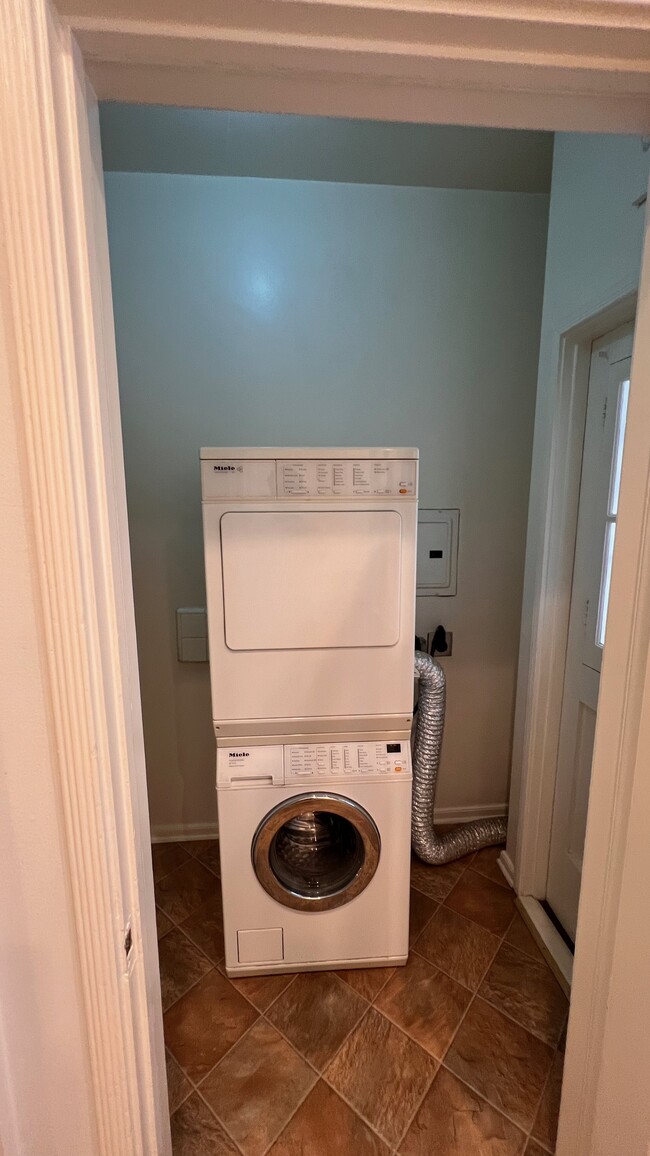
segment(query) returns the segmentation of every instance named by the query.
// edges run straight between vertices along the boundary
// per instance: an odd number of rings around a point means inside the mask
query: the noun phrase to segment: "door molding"
[[[96,102],[88,90],[82,60],[69,30],[61,26],[44,0],[7,0],[0,10],[0,69],[4,80],[0,116],[0,207],[7,275],[0,303],[3,325],[15,350],[17,418],[30,495],[37,570],[33,576],[41,601],[43,645],[51,720],[58,758],[56,768],[86,1032],[97,1156],[168,1156],[170,1150],[157,959],[140,709],[109,277]],[[132,948],[125,954],[126,923],[131,929]],[[74,1136],[74,1110],[71,1104],[70,1129]]]
[[[535,602],[535,614],[531,629],[530,661],[519,787],[519,820],[514,868],[517,894],[541,900],[545,898],[565,666],[579,498],[582,452],[592,343],[596,338],[634,318],[637,293],[635,287],[562,334],[549,456],[546,465],[545,523],[540,573]]]
[[[173,6],[148,0],[133,0],[126,18],[123,0],[58,0],[59,11],[67,18],[85,56],[90,78],[100,98],[234,109],[531,128],[639,132],[650,130],[649,97],[650,13],[644,5],[606,0],[536,4],[529,0],[514,5],[508,0],[466,0],[461,6],[451,0],[428,0],[425,5],[406,0],[358,2],[325,0],[187,0],[181,18],[168,16]]]
[[[582,870],[582,862],[603,650],[597,643],[598,624],[604,577],[604,548],[619,412],[619,385],[622,377],[629,378],[633,336],[633,322],[601,335],[591,346],[586,410],[579,490],[577,524],[563,682],[545,897],[570,938],[575,939]],[[582,814],[582,845],[575,843],[576,806]]]
[[[58,773],[88,1035],[99,1156],[170,1156],[155,952],[150,949],[153,914],[143,759],[121,454],[101,185],[82,66],[68,29],[53,21],[46,0],[6,0],[0,9],[3,100],[0,104],[0,209],[10,276],[0,302],[1,316],[18,354],[15,387],[31,500],[51,716],[59,753]],[[518,4],[466,0],[461,15],[439,0],[420,8],[409,0],[370,4],[285,0],[192,0],[184,9],[185,24],[155,24],[155,0],[135,0],[128,21],[111,15],[111,0],[70,0],[72,24],[85,53],[85,64],[103,97],[260,110],[567,130],[646,132],[650,129],[648,51],[650,11],[638,4],[597,1],[581,3]],[[633,386],[650,376],[650,329],[637,335],[630,416],[633,434],[626,452],[609,620],[617,640],[605,662],[601,693],[603,722],[597,733],[583,890],[588,899],[581,909],[558,1156],[590,1156],[598,1093],[602,1093],[609,978],[614,957],[632,785],[650,762],[649,736],[639,739],[643,684],[650,632],[650,550],[648,546],[650,391]],[[135,950],[131,967],[123,959],[126,895]],[[564,348],[563,374],[579,379],[570,342]],[[11,656],[4,656],[7,679],[11,680]],[[562,510],[562,493],[548,494]]]
[[[640,814],[635,813],[636,838],[627,845],[633,793],[643,793],[650,757],[650,729],[646,723],[650,702],[650,388],[650,327],[647,320],[650,303],[646,281],[650,270],[650,230],[646,230],[637,322],[631,370],[631,387],[608,618],[608,635],[602,668],[576,944],[571,1007],[557,1151],[559,1156],[586,1156],[611,1150],[611,1136],[616,1135],[625,1147],[626,1122],[638,1110],[638,1093],[633,1080],[621,1081],[608,1048],[615,1048],[619,1057],[633,1030],[639,1036],[638,1006],[629,985],[630,971],[637,965],[637,943],[620,922],[620,912],[629,911],[630,897],[638,880],[647,878],[650,855],[645,824],[639,837]],[[644,1106],[631,1154],[647,1149],[647,1110]],[[611,995],[627,985],[631,998],[624,1015],[612,1009]],[[636,861],[633,873],[625,871],[627,857]],[[637,1070],[644,1079],[646,1068],[640,1062]]]

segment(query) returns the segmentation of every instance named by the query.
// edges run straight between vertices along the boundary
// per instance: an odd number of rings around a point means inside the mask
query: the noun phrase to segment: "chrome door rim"
[[[258,880],[267,893],[283,906],[302,911],[316,911],[331,910],[347,904],[368,886],[378,867],[381,847],[380,831],[369,814],[361,805],[346,797],[324,792],[311,792],[290,798],[271,809],[260,823],[254,836],[251,851],[253,867]],[[270,852],[273,838],[290,819],[299,817],[306,809],[326,811],[340,816],[352,824],[361,839],[364,853],[362,864],[350,882],[339,890],[326,896],[310,897],[290,889],[277,878],[270,864]]]

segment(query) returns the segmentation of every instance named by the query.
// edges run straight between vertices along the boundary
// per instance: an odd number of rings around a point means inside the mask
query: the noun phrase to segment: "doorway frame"
[[[55,796],[60,810],[50,818],[63,844],[73,932],[69,950],[75,959],[77,996],[86,1033],[87,1113],[95,1138],[94,1156],[171,1156],[144,750],[106,220],[97,102],[75,39],[44,0],[8,0],[0,9],[0,72],[4,81],[0,106],[0,233],[7,272],[0,282],[0,331],[9,348],[16,430],[2,432],[15,440],[21,466],[17,483],[31,509],[24,530],[31,547],[30,566],[41,612],[37,624],[53,751]],[[31,750],[29,732],[2,770],[19,776]],[[75,1128],[72,1104],[65,1137],[48,1134],[47,1151],[68,1151]],[[12,656],[5,656],[3,674],[10,687]],[[13,597],[0,568],[0,596]]]
[[[528,690],[525,700],[517,705],[525,716],[520,778],[513,781],[511,793],[519,795],[515,862],[505,861],[527,916],[539,932],[544,930],[547,944],[557,950],[556,964],[568,984],[571,980],[569,955],[540,902],[545,899],[558,749],[578,513],[581,469],[592,344],[597,338],[634,319],[639,291],[634,285],[561,334],[555,400],[546,469],[546,495],[541,570],[535,598],[536,612],[531,631],[530,664],[525,680]]]
[[[88,68],[102,95],[264,109],[453,122],[581,130],[646,132],[650,130],[649,75],[637,64],[621,69],[622,47],[607,47],[613,29],[611,3],[549,5],[547,28],[540,28],[535,5],[520,4],[515,29],[509,2],[491,4],[491,23],[476,0],[457,18],[462,54],[450,54],[447,43],[425,43],[414,68],[414,44],[421,43],[421,12],[395,0],[401,23],[393,32],[393,55],[366,34],[357,4],[307,3],[313,27],[302,39],[261,25],[236,42],[224,19],[215,29],[85,17],[59,21],[42,0],[7,0],[0,13],[0,34],[5,72],[0,178],[5,246],[11,272],[0,305],[16,354],[16,396],[26,483],[33,513],[34,579],[40,593],[51,712],[59,749],[58,775],[74,905],[76,941],[90,1051],[91,1089],[100,1156],[166,1156],[169,1151],[161,1024],[154,1003],[157,963],[151,934],[155,924],[148,835],[124,483],[101,174],[98,170],[96,111],[85,80]],[[641,727],[650,632],[650,402],[633,388],[635,428],[626,451],[610,612],[615,643],[603,669],[602,710],[608,725],[598,726],[583,885],[589,919],[582,913],[557,1156],[590,1156],[597,1118],[596,1097],[604,1067],[603,1054],[632,789],[648,762],[650,737]],[[617,15],[637,44],[650,32],[650,14],[621,3]],[[637,337],[631,379],[650,379],[650,324]],[[580,343],[568,334],[563,362],[579,390]],[[564,45],[539,62],[538,39],[552,25]],[[595,37],[602,31],[600,56],[577,51],[582,33]],[[125,909],[135,947],[130,963],[124,959]],[[465,47],[476,26],[484,51],[480,59]],[[643,281],[640,301],[650,321],[650,286]],[[43,460],[56,464],[55,485],[37,466]],[[325,24],[332,17],[346,25],[337,40]],[[617,792],[607,790],[611,763],[617,767]],[[297,5],[274,4],[283,18]],[[378,6],[373,16],[385,21],[387,8]]]

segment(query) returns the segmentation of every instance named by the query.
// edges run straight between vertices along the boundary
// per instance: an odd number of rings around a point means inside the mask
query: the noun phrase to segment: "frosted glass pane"
[[[608,515],[612,517],[617,517],[622,463],[630,384],[629,379],[620,383],[617,404],[617,415],[609,494]]]
[[[596,636],[596,646],[604,648],[610,590],[613,555],[616,531],[616,523],[607,523],[603,556]]]

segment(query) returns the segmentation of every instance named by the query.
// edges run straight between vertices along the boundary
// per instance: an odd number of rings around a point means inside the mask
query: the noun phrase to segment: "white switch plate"
[[[178,661],[183,662],[208,662],[207,625],[207,613],[205,608],[179,608],[177,612],[177,645]]]
[[[459,509],[420,509],[418,519],[417,566],[416,592],[418,596],[448,596],[455,595],[457,590],[457,566],[459,523]]]

